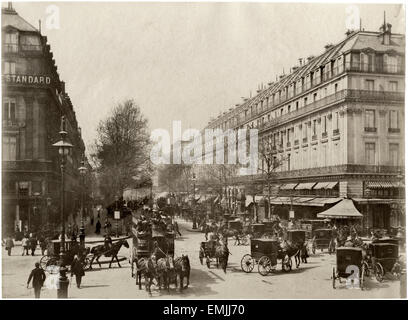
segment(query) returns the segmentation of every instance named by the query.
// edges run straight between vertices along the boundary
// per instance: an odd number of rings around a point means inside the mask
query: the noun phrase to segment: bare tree
[[[268,191],[268,217],[272,216],[271,215],[271,200],[272,186],[275,181],[276,183],[277,173],[277,169],[282,167],[289,160],[288,156],[277,157],[277,148],[274,142],[270,139],[267,138],[262,140],[260,144],[259,153],[261,161],[261,166],[259,167],[262,177],[266,184]],[[279,145],[280,149],[284,146]]]
[[[97,165],[97,169],[101,180],[101,191],[106,199],[112,200],[116,194],[122,195],[125,188],[132,185],[134,181],[133,177],[138,175],[142,171],[148,173],[152,172],[149,155],[149,136],[147,128],[147,122],[140,109],[133,100],[126,100],[115,107],[109,117],[99,123],[97,131],[98,137],[95,143],[95,152],[93,156],[93,163]]]

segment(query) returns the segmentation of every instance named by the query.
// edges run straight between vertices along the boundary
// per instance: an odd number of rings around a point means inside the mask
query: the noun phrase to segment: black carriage
[[[366,260],[371,271],[373,271],[378,282],[382,282],[386,273],[388,272],[394,274],[398,279],[401,274],[401,267],[399,263],[399,259],[398,244],[393,243],[381,242],[374,242],[369,244],[367,252]]]
[[[368,266],[363,257],[363,252],[362,248],[352,247],[339,247],[336,251],[336,267],[333,267],[332,274],[332,285],[334,290],[336,287],[336,280],[339,280],[340,284],[342,278],[347,279],[346,283],[347,285],[351,285],[354,287],[359,287],[362,291],[364,287],[364,276],[367,275],[368,270]],[[351,281],[352,278],[353,283],[347,281]]]
[[[216,250],[217,240],[212,239],[210,240],[201,242],[200,244],[199,257],[200,263],[203,264],[205,258],[205,263],[209,269],[211,265],[211,261],[213,261],[217,262],[216,257]]]
[[[317,229],[313,231],[313,238],[312,251],[314,255],[316,250],[316,249],[320,249],[322,253],[326,248],[330,254],[335,251],[333,239],[332,241],[332,229],[328,228],[324,228],[322,229]]]
[[[258,264],[258,273],[264,276],[271,272],[275,270],[278,263],[278,258],[281,251],[278,241],[271,239],[263,238],[261,239],[251,239],[251,254],[245,254],[241,260],[241,268],[244,272],[249,273],[253,270],[256,264]],[[282,270],[286,272],[291,270],[292,263],[290,257],[286,255],[282,256]]]
[[[89,252],[89,248],[85,248],[81,246],[77,241],[69,240],[65,240],[65,249],[64,260],[63,262],[65,266],[69,267],[74,259],[75,255],[78,255],[79,259],[82,259],[84,263],[84,269],[87,270],[90,266],[90,262],[87,256]],[[61,257],[60,255],[61,251],[61,240],[48,240],[47,243],[46,253],[40,260],[40,267],[44,270],[51,270],[55,267],[60,265],[60,261]]]
[[[228,221],[228,229],[231,230],[241,232],[242,230],[242,222],[239,220],[232,220]]]

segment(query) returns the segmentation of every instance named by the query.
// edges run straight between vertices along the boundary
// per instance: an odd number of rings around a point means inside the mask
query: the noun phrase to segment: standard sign
[[[120,211],[114,211],[114,219],[120,219]]]
[[[51,78],[48,76],[27,75],[22,75],[10,74],[8,75],[3,75],[3,82],[7,83],[16,84],[27,84],[32,85],[30,84],[37,85],[47,85],[51,84]]]

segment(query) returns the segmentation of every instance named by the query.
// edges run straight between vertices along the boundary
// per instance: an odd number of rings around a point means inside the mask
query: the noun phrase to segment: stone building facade
[[[35,230],[49,222],[59,223],[60,210],[60,176],[60,157],[52,144],[60,140],[60,117],[65,114],[67,122],[68,140],[75,146],[67,159],[66,178],[66,216],[77,214],[80,204],[80,179],[78,171],[85,149],[73,106],[69,97],[65,90],[65,84],[60,79],[55,61],[46,37],[17,14],[15,10],[10,6],[2,9],[2,61],[3,65],[2,84],[2,102],[3,106],[2,121],[2,218],[3,232],[11,232],[17,228]]]

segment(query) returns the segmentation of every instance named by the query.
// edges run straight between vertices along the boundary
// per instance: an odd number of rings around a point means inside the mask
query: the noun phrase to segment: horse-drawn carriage
[[[339,247],[336,251],[336,267],[333,267],[332,274],[332,285],[335,290],[336,286],[336,279],[341,283],[341,277],[346,279],[346,285],[357,287],[361,288],[363,291],[364,285],[364,277],[368,272],[368,267],[366,262],[364,261],[362,248],[356,247]]]
[[[211,265],[211,261],[216,261],[217,263],[216,254],[216,248],[217,240],[213,239],[210,240],[201,242],[200,244],[199,257],[200,263],[203,264],[205,258],[205,263],[209,269]]]
[[[332,236],[332,229],[326,228],[322,229],[317,229],[313,231],[312,247],[312,251],[314,255],[316,251],[316,249],[320,249],[322,253],[324,249],[327,249],[330,254],[334,252],[335,251],[334,240]]]
[[[63,260],[64,265],[69,267],[73,261],[76,254],[77,256],[84,261],[84,270],[88,269],[90,266],[90,261],[87,255],[89,252],[89,248],[85,248],[81,246],[78,242],[71,240],[65,240],[65,247],[64,262]],[[60,264],[61,242],[60,240],[48,240],[47,245],[46,253],[40,260],[40,265],[43,270],[50,270]]]
[[[273,239],[262,238],[260,239],[251,239],[251,254],[246,254],[242,257],[241,262],[241,268],[244,272],[249,273],[253,270],[256,264],[258,264],[258,273],[264,276],[276,269],[278,263],[278,259],[282,260],[282,270],[285,272],[289,272],[292,268],[292,264],[291,257],[287,253],[287,252],[280,247],[279,242]]]
[[[402,270],[401,266],[399,262],[398,244],[390,242],[385,242],[377,241],[379,242],[374,242],[368,245],[366,260],[368,268],[373,271],[378,282],[382,282],[386,273],[388,272],[394,275],[399,279]]]

